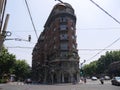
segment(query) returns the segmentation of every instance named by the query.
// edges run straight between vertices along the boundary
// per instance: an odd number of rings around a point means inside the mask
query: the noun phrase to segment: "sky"
[[[106,47],[113,43],[116,40],[120,38],[120,24],[118,23],[105,13],[96,6],[89,0],[63,0],[61,1],[71,4],[75,11],[75,12],[77,19],[76,28],[77,42],[78,46],[77,46],[80,58],[80,63],[81,63],[85,60],[87,61],[84,63],[89,63],[100,58],[101,55],[105,55],[106,50],[105,50],[100,53],[98,52],[102,51],[99,49],[104,49],[104,48],[111,50],[119,50],[120,48],[120,40],[119,40],[115,43],[109,47],[107,48]],[[7,31],[9,31],[13,34],[11,36],[6,38],[13,38],[28,39],[28,35],[31,35],[31,42],[20,41],[10,40],[5,40],[5,47],[8,48],[8,51],[16,56],[17,59],[26,60],[26,61],[30,66],[32,62],[32,52],[33,48],[37,42],[37,38],[34,31],[28,12],[27,8],[26,7],[25,0],[7,0],[6,13],[6,14],[9,13],[10,14],[10,18],[8,24]],[[34,23],[38,36],[40,35],[44,28],[44,25],[50,13],[53,8],[58,2],[59,1],[51,0],[27,0],[30,10]],[[120,21],[120,0],[92,0],[95,2],[105,10],[111,15],[119,21]],[[25,47],[32,47],[30,48],[23,48]],[[17,47],[23,47],[21,48],[15,48]]]

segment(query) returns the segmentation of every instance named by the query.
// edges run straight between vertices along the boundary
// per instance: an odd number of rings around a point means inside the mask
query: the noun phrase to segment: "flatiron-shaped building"
[[[33,55],[32,60],[32,78],[34,82],[45,83],[52,83],[50,84],[57,83],[68,83],[75,82],[73,81],[79,82],[79,59],[77,47],[76,38],[76,16],[74,12],[74,10],[70,4],[66,3],[57,3],[59,4],[55,5],[48,18],[44,26],[44,30],[43,31],[40,35],[38,41],[34,47],[32,55]]]

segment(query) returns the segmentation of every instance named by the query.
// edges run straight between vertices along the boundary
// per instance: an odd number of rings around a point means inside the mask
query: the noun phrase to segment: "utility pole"
[[[2,46],[6,37],[6,36],[10,36],[11,34],[12,33],[6,31],[8,23],[9,17],[11,15],[7,14],[4,22],[4,26],[3,24],[4,16],[6,6],[7,0],[0,0],[0,52],[2,47]],[[9,33],[10,35],[7,34]]]
[[[9,14],[7,14],[4,25],[2,32],[0,32],[0,52],[2,47],[2,46],[5,39],[7,35],[7,32],[6,31],[9,18]]]

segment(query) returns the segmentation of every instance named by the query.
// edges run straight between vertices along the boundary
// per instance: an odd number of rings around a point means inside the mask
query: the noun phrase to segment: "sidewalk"
[[[14,85],[24,85],[24,83],[22,82],[10,82],[7,84]]]

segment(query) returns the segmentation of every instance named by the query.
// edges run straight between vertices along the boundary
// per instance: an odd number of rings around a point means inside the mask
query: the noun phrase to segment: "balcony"
[[[68,28],[67,25],[63,24],[61,24],[60,27],[60,31],[64,31],[69,29]]]
[[[60,36],[60,40],[68,40],[68,35],[66,34],[61,34]]]
[[[54,15],[66,13],[71,15],[75,16],[74,11],[70,9],[66,8],[68,9],[65,9],[61,10],[57,9],[54,11]]]
[[[60,47],[60,50],[68,50],[68,47]]]
[[[48,62],[52,63],[63,62],[78,62],[80,61],[74,58],[57,58]]]

